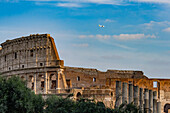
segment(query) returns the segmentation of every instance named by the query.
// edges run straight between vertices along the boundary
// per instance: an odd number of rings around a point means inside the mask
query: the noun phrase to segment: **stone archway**
[[[50,78],[50,85],[49,83],[50,89],[56,89],[56,79],[57,79],[55,74],[51,74],[49,80]]]
[[[34,90],[34,79],[33,75],[29,75],[27,81],[27,87],[33,90]]]
[[[42,93],[44,90],[44,75],[40,74],[39,73],[37,80],[37,93]]]
[[[76,95],[77,98],[80,98],[82,95],[79,91]]]
[[[168,113],[168,112],[170,109],[170,104],[165,104],[164,108],[164,112],[167,113]]]

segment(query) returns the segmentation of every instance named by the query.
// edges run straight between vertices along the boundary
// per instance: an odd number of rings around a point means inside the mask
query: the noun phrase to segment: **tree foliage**
[[[25,82],[20,79],[19,77],[14,76],[8,79],[5,79],[1,77],[0,78],[0,112],[3,113],[18,113],[18,112],[22,113],[26,113],[41,112],[43,111],[44,101],[42,98],[42,96],[36,95],[29,89],[25,86]]]

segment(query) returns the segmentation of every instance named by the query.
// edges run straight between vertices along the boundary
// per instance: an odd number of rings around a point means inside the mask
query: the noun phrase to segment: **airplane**
[[[100,25],[99,23],[99,27],[104,27],[104,25]]]

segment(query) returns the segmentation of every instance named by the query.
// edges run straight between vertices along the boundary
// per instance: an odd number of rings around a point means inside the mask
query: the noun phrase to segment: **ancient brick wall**
[[[59,58],[58,54],[56,57],[55,50],[56,48],[53,47],[52,40],[50,36],[51,35],[45,34],[40,35],[36,34],[38,35],[32,35],[25,37],[19,38],[12,40],[8,40],[0,45],[2,46],[2,47],[0,51],[0,71],[2,72],[15,70],[19,69],[30,68],[47,66],[51,65],[56,66],[56,60],[59,60]]]

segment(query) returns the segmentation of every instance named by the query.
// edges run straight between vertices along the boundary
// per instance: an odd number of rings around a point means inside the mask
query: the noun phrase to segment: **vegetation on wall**
[[[139,111],[138,107],[132,104],[125,104],[127,103],[122,104],[119,108],[113,109],[105,107],[105,105],[101,102],[97,102],[97,104],[94,100],[84,99],[83,98],[76,101],[71,100],[69,97],[65,98],[60,97],[56,96],[50,96],[46,99],[44,100],[41,95],[35,95],[30,89],[26,87],[26,83],[19,78],[19,77],[14,76],[8,79],[7,79],[0,77],[0,113],[138,113]]]

